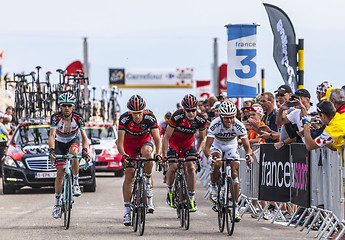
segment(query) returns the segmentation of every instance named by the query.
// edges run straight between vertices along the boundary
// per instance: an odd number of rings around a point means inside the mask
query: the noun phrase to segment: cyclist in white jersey
[[[239,120],[235,118],[237,111],[237,107],[231,102],[223,102],[219,108],[220,116],[212,121],[208,130],[206,142],[204,150],[205,155],[209,163],[214,162],[214,168],[212,173],[211,171],[210,198],[211,202],[215,203],[217,198],[217,192],[216,183],[218,179],[222,162],[214,160],[224,158],[224,159],[239,158],[239,155],[237,151],[238,146],[237,137],[239,137],[242,141],[243,146],[245,150],[247,159],[251,160],[252,152],[247,135],[247,131],[244,125]],[[238,178],[239,161],[233,161],[230,163],[231,169],[231,176],[234,182],[235,192],[235,201],[237,206],[240,186]],[[236,207],[235,217],[238,222],[241,218]]]

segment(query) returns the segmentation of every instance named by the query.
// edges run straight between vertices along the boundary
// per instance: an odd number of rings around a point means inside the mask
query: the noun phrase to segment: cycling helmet
[[[141,111],[145,109],[146,105],[146,104],[143,98],[139,95],[134,95],[128,100],[127,107],[128,109],[132,111]]]
[[[60,95],[58,100],[59,104],[66,103],[73,103],[73,105],[76,101],[76,96],[75,98],[74,94],[66,92],[67,93],[64,93]]]
[[[220,105],[219,109],[220,115],[223,116],[235,116],[237,112],[237,108],[236,105],[231,102],[224,102]]]
[[[164,116],[166,122],[167,120],[167,123],[170,119],[172,115],[172,113],[171,112],[167,112]]]
[[[194,95],[190,94],[188,94],[183,97],[185,98],[183,98],[181,103],[184,108],[196,108],[198,104],[198,100],[197,99]]]

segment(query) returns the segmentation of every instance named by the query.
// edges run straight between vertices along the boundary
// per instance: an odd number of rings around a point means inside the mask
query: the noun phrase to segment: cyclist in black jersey
[[[56,113],[51,116],[49,143],[49,154],[50,160],[54,163],[57,170],[57,175],[55,181],[55,202],[52,214],[54,218],[59,218],[61,205],[60,204],[60,197],[63,183],[63,179],[65,172],[65,163],[62,158],[56,161],[56,154],[62,155],[71,154],[77,157],[79,150],[79,142],[78,132],[80,131],[82,139],[82,157],[87,160],[89,159],[88,150],[88,139],[85,130],[85,124],[81,115],[73,111],[75,107],[76,97],[70,93],[64,93],[59,96],[59,101],[61,112]],[[73,192],[74,196],[80,196],[81,194],[78,180],[79,176],[79,161],[75,160],[72,165],[73,179]]]

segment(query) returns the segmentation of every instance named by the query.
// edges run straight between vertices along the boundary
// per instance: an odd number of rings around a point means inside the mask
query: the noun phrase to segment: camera
[[[288,102],[287,106],[289,107],[293,107],[297,105],[297,103],[295,102]]]

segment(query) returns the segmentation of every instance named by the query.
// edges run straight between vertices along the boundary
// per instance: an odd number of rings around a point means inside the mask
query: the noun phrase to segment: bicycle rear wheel
[[[234,190],[234,186],[233,182],[231,178],[228,178],[227,183],[226,202],[226,206],[225,210],[226,214],[226,222],[228,235],[230,236],[233,234],[235,223],[235,211],[236,205],[234,196],[235,192]]]
[[[146,212],[147,206],[147,200],[145,184],[143,180],[141,178],[138,189],[138,193],[139,205],[137,219],[138,217],[138,226],[140,235],[141,237],[144,233],[145,225]]]
[[[67,175],[65,178],[65,194],[64,205],[65,203],[64,210],[64,225],[66,229],[69,229],[71,212],[72,204],[72,179],[70,175]]]
[[[218,217],[218,221],[219,231],[222,232],[224,231],[225,223],[225,214],[226,212],[224,206],[224,200],[223,185],[223,177],[221,176],[220,175],[218,180],[217,187],[218,195],[217,202]]]

